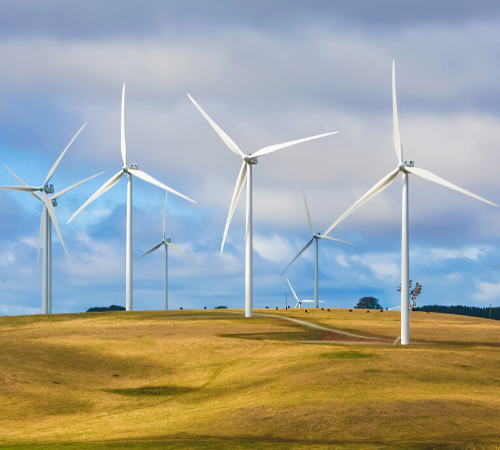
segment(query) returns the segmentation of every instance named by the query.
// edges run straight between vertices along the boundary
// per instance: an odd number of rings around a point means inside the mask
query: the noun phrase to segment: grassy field
[[[399,312],[333,309],[329,311],[310,310],[261,310],[257,312],[305,320],[333,331],[315,330],[275,317],[257,317],[246,319],[230,311],[115,312],[0,318],[0,448],[26,449],[63,448],[75,450],[161,448],[184,449],[355,449],[500,448],[500,321],[422,312],[411,312],[411,347],[394,346],[391,342],[366,345],[363,340],[346,345],[337,344],[335,329],[391,341],[399,336]],[[313,341],[322,343],[299,343],[295,341]]]

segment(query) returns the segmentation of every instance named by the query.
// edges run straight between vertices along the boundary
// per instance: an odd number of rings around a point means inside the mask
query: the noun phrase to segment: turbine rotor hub
[[[244,161],[248,163],[253,165],[257,165],[258,163],[258,158],[254,157],[250,157],[252,156],[250,155],[244,157]]]
[[[53,194],[54,192],[54,186],[52,184],[48,184],[44,186],[43,191],[47,193],[48,194]]]

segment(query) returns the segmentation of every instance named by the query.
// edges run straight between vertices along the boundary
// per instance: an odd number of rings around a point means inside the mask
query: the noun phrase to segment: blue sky
[[[5,1],[0,4],[0,160],[29,184],[41,184],[52,164],[82,124],[89,122],[65,156],[51,181],[58,190],[101,171],[107,172],[61,198],[56,213],[71,260],[67,257],[53,232],[53,312],[80,312],[92,306],[125,305],[125,244],[126,184],[123,180],[66,225],[66,221],[101,184],[120,169],[120,109],[122,84],[127,83],[125,118],[129,160],[165,184],[198,201],[196,205],[169,195],[167,236],[204,267],[200,268],[170,252],[170,302],[173,309],[217,306],[244,307],[244,195],[239,201],[222,256],[220,246],[240,159],[229,150],[187,98],[188,92],[246,153],[268,145],[332,131],[341,133],[262,157],[254,171],[254,306],[283,306],[288,277],[301,298],[313,297],[314,270],[312,246],[283,276],[279,274],[311,236],[301,193],[305,190],[316,230],[324,232],[349,206],[398,164],[392,138],[391,67],[395,59],[400,123],[405,159],[498,204],[500,200],[499,156],[500,133],[500,65],[497,58],[500,41],[500,5],[494,1],[252,1]],[[500,210],[416,177],[410,178],[410,277],[424,285],[419,304],[499,305],[500,273],[492,270],[500,263]],[[331,307],[351,307],[363,296],[374,295],[385,308],[399,304],[401,225],[401,179],[350,216],[329,235],[363,245],[359,248],[320,241],[320,297]],[[0,191],[0,315],[41,313],[41,273],[37,274],[36,261],[41,203],[25,193]],[[137,179],[134,184],[134,257],[139,256],[161,239],[164,192]],[[134,264],[134,309],[161,309],[163,298],[163,255],[159,251]],[[0,185],[16,184],[16,180],[2,167]]]

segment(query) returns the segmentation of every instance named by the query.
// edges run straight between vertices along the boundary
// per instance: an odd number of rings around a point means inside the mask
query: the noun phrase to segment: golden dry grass
[[[0,318],[0,446],[29,446],[59,443],[73,444],[67,448],[158,448],[168,442],[170,448],[312,448],[397,448],[430,448],[452,446],[463,448],[496,448],[500,441],[500,322],[466,317],[412,312],[412,340],[428,343],[409,346],[319,345],[294,343],[288,333],[318,339],[318,333],[287,321],[270,317],[243,318],[226,311],[171,311],[167,312],[123,312],[41,316],[9,317]],[[346,331],[393,339],[399,335],[399,312],[334,311],[258,311],[290,316]],[[229,337],[245,333],[246,339]]]

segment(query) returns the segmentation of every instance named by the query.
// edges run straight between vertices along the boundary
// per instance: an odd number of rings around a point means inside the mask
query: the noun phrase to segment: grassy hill
[[[269,315],[245,319],[233,310],[146,312],[118,312],[8,317],[0,317],[0,448],[136,449],[143,448],[208,449],[313,449],[398,448],[496,448],[500,445],[500,322],[485,319],[420,312],[411,312],[411,347],[392,346],[400,331],[399,312],[334,309],[330,312],[320,310],[257,311]],[[296,318],[325,327],[317,330],[284,319]],[[368,340],[336,334],[336,329],[377,339]]]

